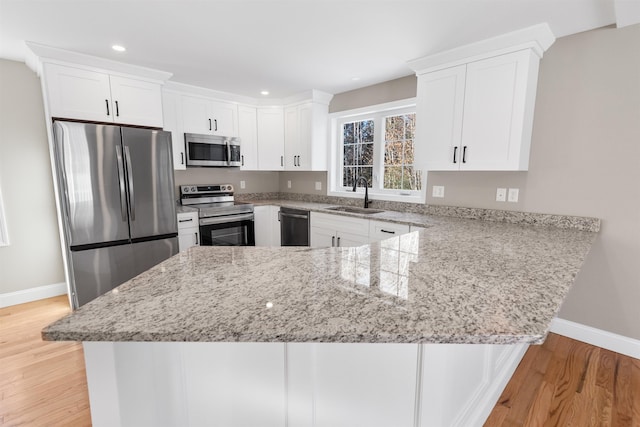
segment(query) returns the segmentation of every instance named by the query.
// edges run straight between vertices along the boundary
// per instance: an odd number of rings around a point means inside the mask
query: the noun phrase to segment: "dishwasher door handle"
[[[285,213],[281,213],[280,211],[280,216],[283,217],[293,218],[309,220],[309,216],[307,215],[297,214]]]

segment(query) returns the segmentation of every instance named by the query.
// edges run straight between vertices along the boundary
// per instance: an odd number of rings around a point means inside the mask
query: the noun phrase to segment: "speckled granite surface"
[[[586,231],[444,217],[430,217],[428,229],[356,248],[324,248],[194,247],[169,259],[42,330],[46,340],[100,341],[204,341],[301,342],[444,343],[539,343],[545,338],[550,325],[597,235]]]
[[[377,217],[381,219],[397,222],[410,223],[415,220],[417,225],[422,221],[428,221],[428,219],[420,220],[416,215],[403,217],[403,214],[411,214],[433,216],[442,216],[519,224],[550,226],[561,228],[568,228],[587,231],[598,232],[601,224],[600,219],[595,218],[550,214],[475,208],[431,205],[374,200],[370,208],[388,211],[383,214],[365,215],[350,215],[371,218]],[[239,200],[246,198],[256,204],[267,203],[285,206],[291,203],[308,203],[309,210],[339,205],[361,207],[363,202],[362,198],[350,198],[292,193],[251,193],[236,195]]]

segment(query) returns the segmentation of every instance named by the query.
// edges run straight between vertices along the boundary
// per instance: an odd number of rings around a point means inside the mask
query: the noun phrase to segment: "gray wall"
[[[45,126],[40,79],[22,63],[0,59],[0,180],[10,242],[10,246],[0,247],[0,294],[46,285],[64,282],[64,276],[54,197],[47,136]]]
[[[428,174],[428,194],[427,203],[596,217],[602,218],[602,230],[560,313],[561,318],[640,340],[640,192],[640,24],[620,29],[607,27],[558,39],[541,61],[529,171],[513,173],[501,172],[432,172]],[[333,112],[392,100],[398,97],[383,98],[391,90],[383,84],[353,92],[336,95],[330,108]],[[518,203],[495,202],[496,187],[520,188],[520,199]],[[432,185],[445,185],[445,199],[433,199],[429,195]],[[415,87],[408,96],[415,96]]]
[[[176,186],[190,184],[232,184],[236,193],[279,192],[279,172],[259,172],[241,171],[237,168],[220,168],[192,167],[185,170],[178,170],[174,173],[176,188],[176,198],[179,194]],[[240,181],[245,180],[245,189],[240,189]]]

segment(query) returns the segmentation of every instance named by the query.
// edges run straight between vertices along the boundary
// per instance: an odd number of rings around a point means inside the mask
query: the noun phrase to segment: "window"
[[[379,199],[420,202],[425,201],[421,190],[423,185],[422,174],[414,162],[414,140],[416,117],[414,99],[398,103],[393,103],[371,107],[367,111],[359,110],[337,113],[332,116],[333,139],[329,178],[330,195],[354,197],[353,186],[358,178],[363,177],[367,179],[370,194]],[[357,187],[363,186],[361,181]]]

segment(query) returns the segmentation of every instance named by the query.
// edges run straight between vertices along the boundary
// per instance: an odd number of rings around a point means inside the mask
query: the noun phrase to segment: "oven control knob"
[[[191,186],[191,191],[194,192],[196,192],[196,188],[194,185],[192,188]]]
[[[189,187],[183,187],[182,190],[183,193],[185,193],[189,192]]]

